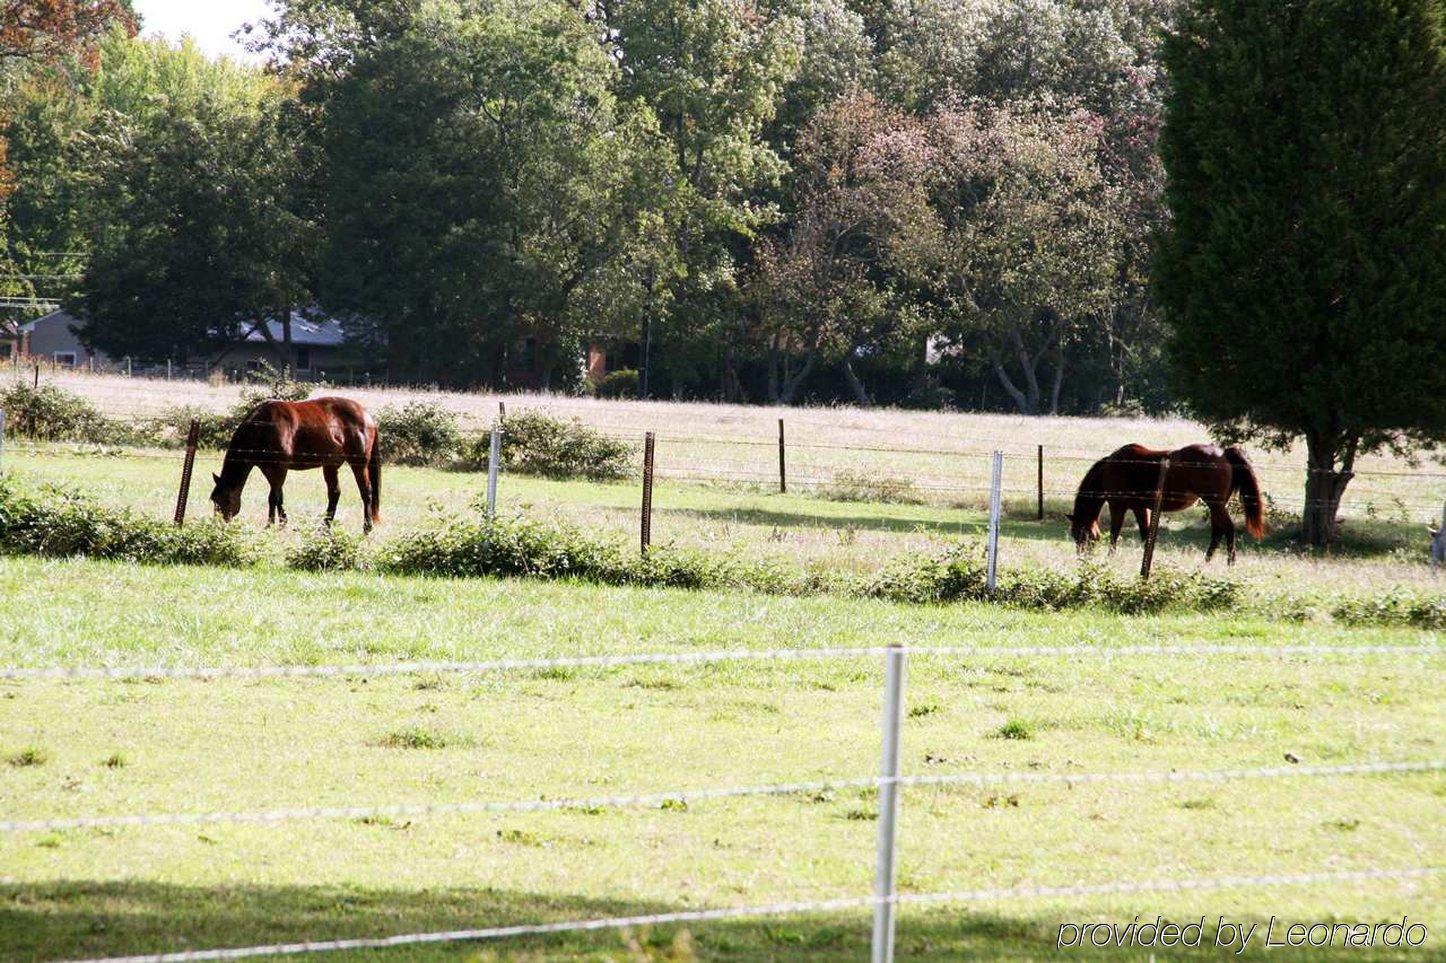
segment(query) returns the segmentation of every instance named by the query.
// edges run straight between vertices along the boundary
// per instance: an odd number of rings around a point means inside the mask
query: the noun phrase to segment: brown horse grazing
[[[1099,518],[1104,504],[1109,503],[1111,524],[1110,552],[1114,551],[1127,510],[1133,512],[1142,535],[1147,532],[1154,503],[1161,461],[1168,456],[1170,462],[1163,487],[1162,512],[1180,511],[1202,500],[1210,514],[1212,537],[1205,561],[1212,558],[1223,535],[1227,544],[1229,565],[1235,562],[1235,527],[1226,505],[1237,490],[1246,515],[1246,529],[1257,540],[1264,536],[1263,503],[1258,481],[1242,450],[1233,446],[1224,450],[1212,445],[1191,445],[1172,451],[1156,450],[1130,443],[1097,462],[1088,470],[1077,492],[1072,513],[1068,514],[1071,534],[1080,551],[1100,537]]]
[[[268,524],[288,520],[283,505],[283,487],[288,470],[322,469],[328,492],[327,525],[333,521],[340,495],[339,468],[344,463],[351,466],[362,499],[365,533],[380,519],[380,456],[377,423],[361,405],[344,398],[325,397],[301,402],[266,400],[250,412],[233,434],[219,475],[212,474],[216,485],[210,497],[217,511],[228,521],[239,513],[242,489],[253,466],[260,469],[270,485]]]

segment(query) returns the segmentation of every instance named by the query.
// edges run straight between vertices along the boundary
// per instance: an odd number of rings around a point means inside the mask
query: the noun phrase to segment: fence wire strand
[[[648,665],[696,665],[734,661],[798,661],[881,656],[897,649],[889,646],[799,648],[795,649],[731,649],[676,652],[628,653],[538,658],[509,658],[480,661],[422,661],[385,663],[205,666],[0,666],[0,680],[79,680],[259,678],[382,676],[446,673],[476,674],[568,668],[606,668]],[[1437,655],[1441,647],[1432,642],[1417,644],[1346,645],[1161,644],[1112,646],[901,646],[906,655],[922,657],[1015,658],[1020,657],[1089,657],[1105,658],[1154,655],[1296,657],[1300,656]]]
[[[884,777],[870,777],[589,797],[527,800],[275,808],[267,810],[110,815],[29,820],[0,820],[0,832],[8,833],[229,823],[238,824],[273,824],[302,821],[568,811],[632,808],[657,808],[672,804],[689,805],[713,801],[874,789],[888,784],[922,787],[1062,784],[1068,786],[1114,783],[1137,784],[1214,782],[1267,779],[1324,778],[1438,772],[1446,769],[1446,759],[1314,766],[1306,765],[1210,770],[1157,770],[1078,773],[1014,772],[972,772]]]
[[[1158,892],[1187,892],[1222,889],[1420,880],[1440,874],[1442,867],[1421,867],[1155,879],[1092,884],[1046,885],[900,894],[888,900],[872,896],[775,903],[766,905],[678,911],[628,916],[395,935],[384,937],[363,937],[115,957],[76,959],[65,963],[194,963],[272,955],[288,955],[459,942],[475,942],[508,938],[590,932],[650,926],[840,911],[871,908],[887,902],[903,905],[992,902],[1020,899],[1108,896]]]

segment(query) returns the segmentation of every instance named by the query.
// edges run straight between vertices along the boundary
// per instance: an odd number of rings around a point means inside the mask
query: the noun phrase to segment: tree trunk
[[[1022,414],[1034,414],[1036,410],[1025,393],[1021,391],[1016,387],[1002,363],[997,356],[991,352],[990,360],[997,379],[1007,394]],[[981,401],[981,408],[985,403]]]
[[[854,369],[852,363],[852,356],[844,359],[843,368],[845,378],[858,403],[862,408],[871,406],[871,400],[863,383]]]
[[[1062,346],[1057,342],[1053,348],[1054,366],[1050,397],[1050,414],[1056,417],[1059,413],[1059,402],[1065,365],[1065,359]]]
[[[1336,464],[1340,441],[1336,438],[1307,434],[1308,471],[1302,515],[1301,543],[1317,548],[1326,548],[1337,535],[1336,521],[1342,496],[1353,475],[1353,464],[1358,441],[1353,439],[1346,444],[1339,470]]]
[[[785,368],[779,390],[779,403],[787,405],[793,403],[797,391],[811,371],[816,359],[815,354],[809,354],[806,358],[804,364],[794,373],[790,375]]]

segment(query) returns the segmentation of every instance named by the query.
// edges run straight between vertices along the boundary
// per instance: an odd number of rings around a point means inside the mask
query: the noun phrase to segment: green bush
[[[933,557],[899,556],[887,563],[881,571],[861,584],[859,594],[894,601],[933,603],[988,600],[1023,608],[1054,610],[1096,605],[1126,614],[1148,614],[1174,608],[1203,611],[1223,609],[1240,604],[1239,582],[1212,578],[1201,573],[1182,573],[1165,568],[1157,569],[1150,580],[1123,579],[1100,565],[1085,562],[1073,571],[1033,568],[998,569],[994,594],[987,592],[987,571],[982,546],[964,541]]]
[[[287,567],[300,570],[317,572],[354,570],[360,567],[361,553],[361,541],[358,537],[335,526],[319,524],[301,530],[299,541],[285,551],[285,563]]]
[[[99,444],[119,444],[132,439],[129,427],[106,417],[86,399],[51,384],[36,387],[19,380],[0,392],[0,408],[6,412],[6,431],[16,436],[45,441],[75,441]]]
[[[1351,625],[1402,625],[1435,630],[1446,629],[1446,595],[1420,595],[1397,589],[1381,596],[1353,598],[1338,601],[1331,607],[1331,615],[1337,621]]]
[[[462,439],[455,414],[442,406],[421,401],[413,401],[399,408],[388,406],[381,409],[376,415],[386,461],[411,465],[441,466],[448,464],[461,451]]]
[[[566,422],[535,411],[527,411],[508,417],[503,427],[501,467],[506,471],[558,479],[583,478],[594,480],[618,480],[634,474],[632,463],[635,451],[632,445],[605,435],[574,420]],[[487,468],[490,449],[490,435],[482,435],[472,441],[464,459],[465,466],[480,470]]]
[[[834,501],[906,504],[920,504],[924,501],[910,479],[859,471],[844,470],[835,473],[829,484],[820,490],[820,495],[826,499]]]
[[[110,509],[75,491],[54,486],[44,486],[35,493],[23,491],[12,480],[0,479],[0,552],[61,557],[79,556],[157,564],[205,564],[236,567],[253,564],[260,559],[259,549],[242,528],[210,519],[181,528],[167,522],[148,518],[127,510]]]
[[[199,423],[198,446],[203,449],[223,449],[228,446],[237,423],[230,413],[220,413],[195,405],[177,405],[164,408],[160,415],[147,422],[145,430],[152,443],[172,447],[184,445],[193,419]]]
[[[640,384],[640,376],[638,371],[633,369],[620,369],[611,372],[595,383],[595,393],[597,397],[607,399],[635,398],[639,396]]]

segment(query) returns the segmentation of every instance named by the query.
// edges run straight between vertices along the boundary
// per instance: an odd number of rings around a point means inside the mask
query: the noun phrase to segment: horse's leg
[[[1152,509],[1143,505],[1134,507],[1133,512],[1139,531],[1142,544],[1148,538],[1149,522],[1149,516]]]
[[[1230,524],[1228,515],[1223,506],[1206,500],[1206,505],[1210,515],[1211,531],[1211,541],[1205,557],[1207,563],[1211,561],[1223,536],[1227,530],[1226,526]],[[1225,518],[1222,524],[1222,514]]]
[[[350,463],[362,501],[364,524],[363,528],[364,534],[372,531],[372,523],[370,507],[372,503],[371,498],[371,487],[365,459],[353,460]]]
[[[1227,564],[1234,566],[1236,559],[1236,527],[1231,517],[1226,502],[1219,505],[1220,522],[1224,529],[1227,548]]]
[[[269,485],[268,504],[268,526],[275,524],[279,515],[281,525],[285,526],[287,519],[283,505],[283,487],[287,472],[286,468],[274,465],[262,466],[262,473]]]
[[[325,524],[329,526],[333,522],[340,495],[340,488],[338,466],[334,465],[324,465],[322,469],[328,496],[328,503],[325,518]]]
[[[1112,501],[1109,505],[1110,515],[1110,542],[1109,555],[1114,556],[1118,540],[1125,519],[1125,509]]]

